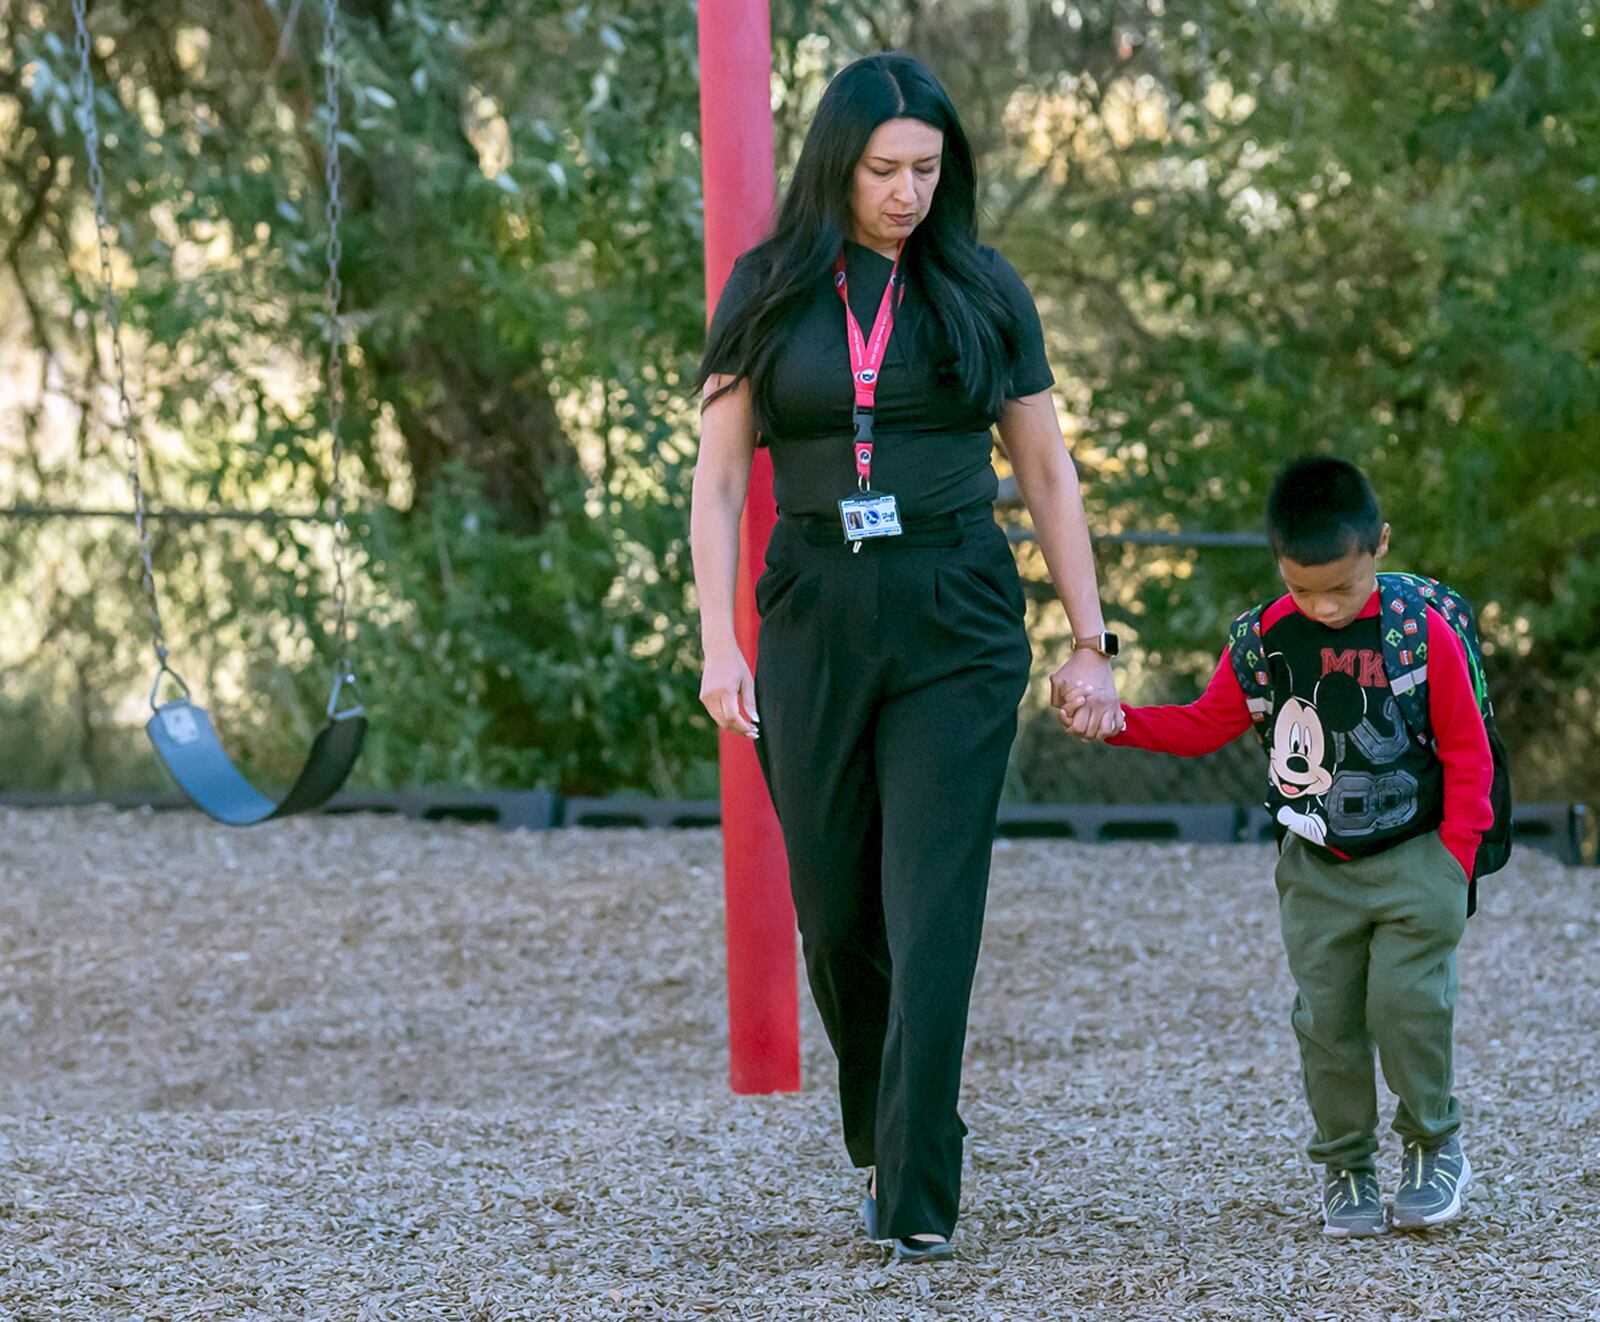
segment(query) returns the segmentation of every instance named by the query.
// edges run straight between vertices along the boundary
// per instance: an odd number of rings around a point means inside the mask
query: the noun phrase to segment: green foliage
[[[377,721],[361,774],[370,781],[545,782],[577,793],[627,786],[667,793],[705,786],[710,741],[691,665],[684,381],[692,370],[702,319],[692,11],[632,5],[374,3],[344,6],[344,309],[353,332],[347,428],[362,566],[357,583],[363,691]],[[260,1],[145,13],[142,7],[96,6],[98,102],[119,248],[137,279],[121,286],[141,429],[153,449],[146,480],[158,504],[312,511],[327,499],[329,443],[318,380],[324,206],[315,7]],[[246,530],[158,527],[157,562],[176,664],[212,704],[252,773],[288,775],[323,703],[331,664],[327,527],[301,519]],[[9,16],[0,106],[17,124],[0,194],[16,296],[41,359],[37,391],[98,407],[101,369],[84,334],[98,297],[81,229],[87,209],[72,118],[70,24],[64,2]],[[83,560],[27,661],[6,677],[15,705],[49,696],[114,731],[142,686],[141,613],[128,581],[129,539],[90,525],[0,528],[0,563],[20,607],[51,579],[51,556]],[[77,449],[60,445],[46,408],[22,411],[25,454],[6,469],[5,497],[63,504],[122,504],[121,459],[97,417]],[[32,783],[119,783],[137,770],[84,743],[70,774],[42,761],[14,777]]]
[[[383,719],[373,730],[365,774],[382,782],[548,784],[576,793],[597,793],[623,786],[674,794],[704,748],[704,733],[673,716],[691,709],[683,689],[697,658],[687,612],[663,612],[651,554],[616,523],[554,524],[538,533],[517,535],[496,528],[473,478],[457,469],[425,515],[385,516],[370,530],[376,597],[366,630],[370,669],[380,677]]]
[[[894,45],[926,57],[950,88],[980,154],[986,236],[1020,268],[1039,300],[1095,527],[1252,530],[1276,464],[1309,448],[1345,453],[1371,472],[1395,529],[1394,565],[1445,575],[1478,601],[1521,793],[1600,798],[1600,488],[1593,471],[1600,416],[1600,46],[1594,0],[1522,5],[1214,1],[1204,6],[1012,0],[877,4],[774,0],[774,80],[781,176],[828,76],[855,54]],[[686,394],[703,328],[694,12],[627,0],[345,0],[346,309],[357,345],[348,373],[364,693],[376,717],[364,778],[701,793],[711,790],[715,746],[700,707],[685,517],[695,418]],[[155,450],[150,485],[167,502],[312,512],[326,500],[328,436],[318,388],[323,214],[315,9],[273,0],[150,8],[105,0],[92,15],[118,245],[138,283],[123,282],[139,408]],[[101,365],[86,349],[96,297],[71,104],[66,2],[0,12],[0,298],[22,336],[0,343],[0,374],[18,386],[0,459],[0,500],[113,505],[125,499]],[[130,537],[124,527],[0,522],[0,611],[7,622],[0,716],[7,779],[74,786],[155,776],[127,732],[149,681]],[[258,775],[288,775],[326,695],[330,601],[325,524],[161,527],[156,551],[177,653]],[[1148,699],[1191,696],[1214,662],[1227,618],[1275,585],[1264,552],[1102,549],[1110,611],[1138,639],[1127,687]],[[1055,793],[1049,735],[1025,737],[1017,791]],[[1044,605],[1032,620],[1042,670],[1060,655],[1062,612]],[[72,404],[91,408],[92,424],[72,435]]]

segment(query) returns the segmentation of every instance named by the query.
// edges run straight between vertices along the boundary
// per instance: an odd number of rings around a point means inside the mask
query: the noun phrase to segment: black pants
[[[886,1236],[952,1232],[958,1211],[963,1135],[957,1104],[971,986],[977,959],[998,802],[1032,656],[1023,625],[1023,597],[1008,543],[985,507],[850,551],[837,524],[779,520],[756,593],[762,621],[756,681],[762,736],[756,746],[782,827],[809,982],[838,1061],[844,1137],[854,1164],[877,1167],[880,1224]]]

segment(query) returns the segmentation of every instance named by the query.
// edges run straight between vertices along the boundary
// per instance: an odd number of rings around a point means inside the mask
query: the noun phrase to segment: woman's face
[[[944,133],[925,122],[909,118],[896,118],[876,128],[854,170],[850,203],[855,230],[850,237],[860,244],[891,254],[927,215],[939,180]]]

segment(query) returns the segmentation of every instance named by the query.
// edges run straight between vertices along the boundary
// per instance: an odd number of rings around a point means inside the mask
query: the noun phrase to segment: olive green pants
[[[1458,989],[1454,952],[1466,923],[1467,877],[1435,832],[1430,832],[1368,857],[1336,862],[1322,857],[1297,836],[1288,835],[1276,869],[1281,924],[1290,971],[1297,988],[1291,1017],[1301,1053],[1303,1083],[1316,1131],[1307,1151],[1313,1161],[1333,1168],[1360,1172],[1374,1169],[1378,1116],[1373,1052],[1376,1047],[1385,1080],[1398,1099],[1392,1126],[1404,1141],[1435,1147],[1460,1128],[1460,1107],[1452,1093],[1453,1011]]]

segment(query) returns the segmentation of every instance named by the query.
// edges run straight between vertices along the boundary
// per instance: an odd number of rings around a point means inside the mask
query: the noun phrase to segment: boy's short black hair
[[[1275,557],[1308,566],[1326,564],[1357,551],[1377,552],[1384,522],[1374,492],[1364,475],[1353,465],[1340,459],[1312,456],[1295,459],[1284,466],[1274,479],[1267,502],[1268,539]]]

